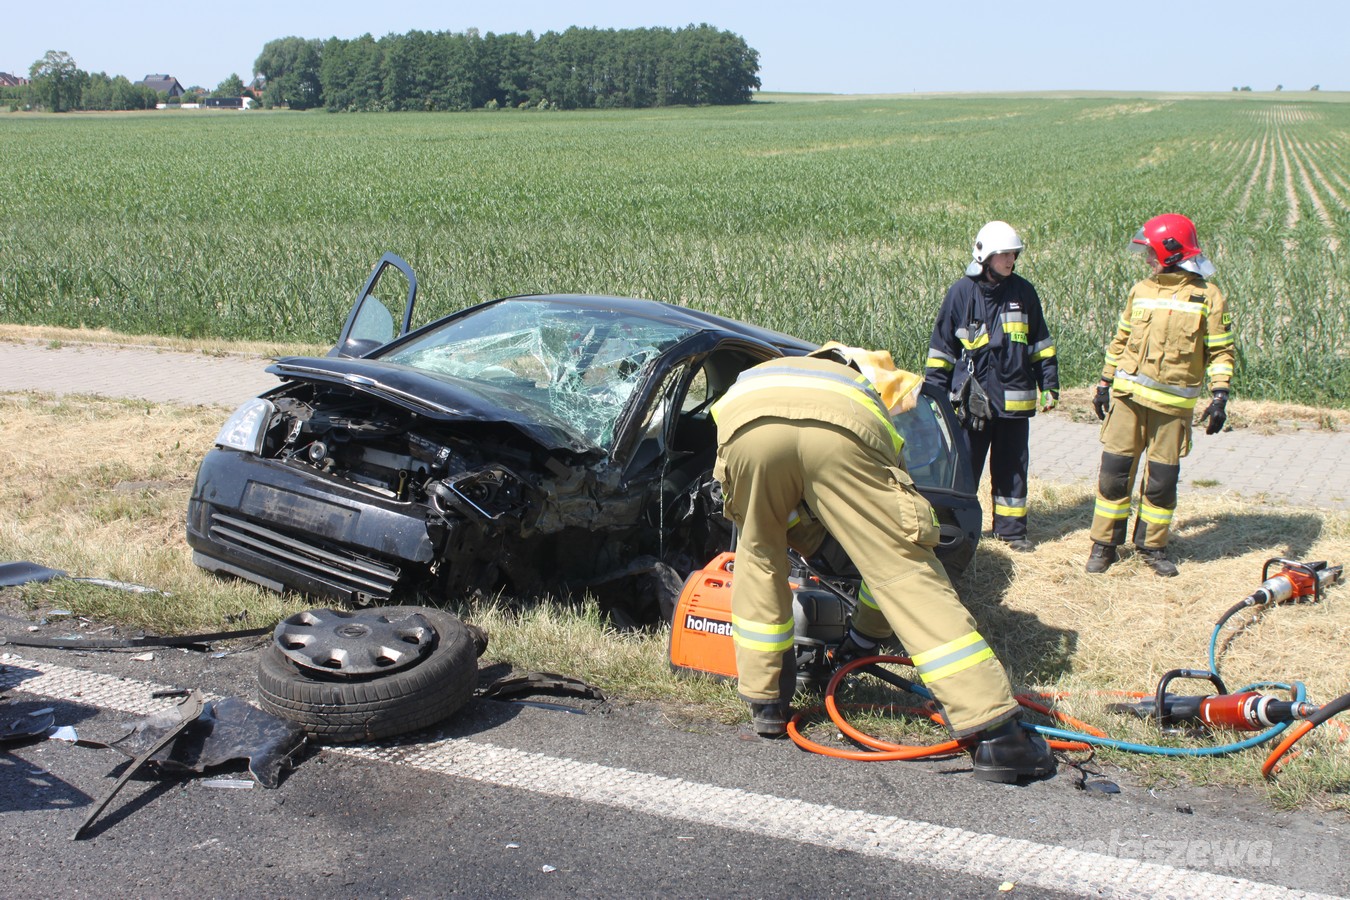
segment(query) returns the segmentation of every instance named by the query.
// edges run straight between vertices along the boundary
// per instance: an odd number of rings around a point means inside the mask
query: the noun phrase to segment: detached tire
[[[478,674],[474,634],[459,618],[444,610],[422,607],[389,607],[364,610],[363,615],[382,615],[394,621],[415,614],[421,615],[436,633],[431,649],[416,664],[395,671],[357,676],[328,675],[319,670],[302,667],[290,659],[274,641],[262,652],[259,667],[260,706],[265,710],[299,724],[318,742],[341,743],[388,737],[425,728],[451,715],[467,702],[477,686]]]

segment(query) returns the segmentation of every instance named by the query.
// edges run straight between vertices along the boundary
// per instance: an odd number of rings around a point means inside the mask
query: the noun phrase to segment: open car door
[[[385,253],[376,265],[351,310],[336,345],[327,355],[345,357],[362,357],[409,331],[417,292],[417,279],[408,263],[394,253]]]

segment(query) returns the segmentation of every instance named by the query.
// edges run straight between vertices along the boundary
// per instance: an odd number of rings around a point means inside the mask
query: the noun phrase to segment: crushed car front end
[[[364,604],[399,600],[428,587],[441,597],[500,590],[522,595],[555,592],[627,566],[653,547],[644,497],[625,484],[625,431],[653,385],[662,382],[673,346],[687,346],[702,324],[667,321],[616,308],[617,300],[519,297],[481,306],[363,357],[287,358],[268,368],[286,383],[237,409],[204,459],[189,504],[187,536],[198,566],[267,586]]]
[[[465,423],[410,410],[362,389],[304,380],[248,402],[231,417],[201,464],[189,504],[187,535],[197,564],[211,571],[239,576],[270,588],[329,596],[360,604],[382,602],[420,588],[439,573],[446,558],[454,558],[460,582],[492,585],[501,579],[493,573],[511,563],[507,534],[527,534],[542,509],[534,458],[522,436],[504,436],[489,423]]]

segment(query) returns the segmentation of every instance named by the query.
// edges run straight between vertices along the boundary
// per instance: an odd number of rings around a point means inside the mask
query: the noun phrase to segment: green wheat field
[[[1144,220],[1163,211],[1191,215],[1236,315],[1240,396],[1332,406],[1350,403],[1350,95],[1192,97],[864,98],[799,103],[781,95],[745,106],[610,112],[503,111],[448,114],[352,114],[201,111],[47,115],[0,112],[0,149],[6,184],[0,204],[0,322],[108,329],[128,333],[330,344],[371,265],[387,250],[407,258],[421,278],[425,318],[497,296],[541,292],[581,292],[645,297],[709,310],[805,337],[890,349],[903,367],[920,368],[937,305],[968,259],[972,234],[989,218],[1011,221],[1028,243],[1018,269],[1039,287],[1058,346],[1066,385],[1092,380],[1129,286],[1145,273],[1127,242]]]

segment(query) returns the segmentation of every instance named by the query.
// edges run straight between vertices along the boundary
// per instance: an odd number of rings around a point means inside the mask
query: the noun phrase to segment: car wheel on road
[[[272,643],[263,651],[258,669],[261,708],[299,724],[317,741],[336,743],[389,737],[425,728],[451,715],[467,701],[477,686],[476,633],[456,616],[442,609],[409,606],[372,608],[353,612],[325,609],[311,610],[289,617],[278,625]]]

